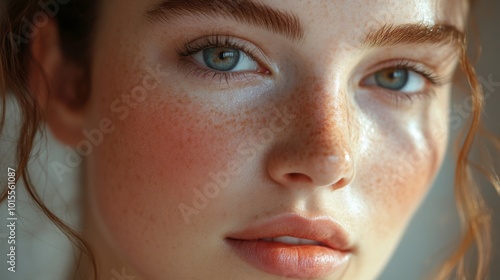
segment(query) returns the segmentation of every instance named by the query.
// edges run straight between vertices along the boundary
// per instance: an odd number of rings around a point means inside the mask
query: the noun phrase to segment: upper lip
[[[229,234],[227,237],[229,239],[246,241],[255,240],[266,238],[271,238],[283,236],[287,236],[318,241],[335,250],[342,251],[348,251],[350,246],[349,236],[346,230],[339,224],[332,219],[324,216],[316,217],[306,217],[293,213],[289,214],[284,214],[264,219],[241,231]]]

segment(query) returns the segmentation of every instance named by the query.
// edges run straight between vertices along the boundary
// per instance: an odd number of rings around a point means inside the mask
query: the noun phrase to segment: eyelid
[[[244,52],[260,66],[258,67],[265,69],[257,72],[261,74],[272,74],[272,73],[269,61],[262,50],[254,44],[234,36],[214,34],[192,40],[182,44],[182,47],[176,49],[177,52],[182,58],[187,59],[193,55],[208,48],[217,47],[226,47],[238,49]],[[209,69],[212,71],[217,72],[216,70]],[[228,72],[220,72],[224,74]]]
[[[406,69],[420,75],[425,78],[427,82],[434,86],[438,87],[443,85],[447,83],[447,80],[445,76],[437,74],[435,70],[422,63],[417,62],[407,59],[390,60],[380,63],[375,66],[368,69],[369,74],[364,76],[361,81],[363,82],[364,80],[380,71],[392,68]]]
[[[410,105],[416,99],[422,99],[429,98],[436,93],[436,89],[443,85],[444,85],[451,81],[448,77],[448,75],[439,74],[434,68],[422,63],[407,59],[391,59],[377,64],[369,68],[365,73],[369,73],[359,80],[358,85],[369,92],[376,93],[376,96],[380,96],[388,100],[393,104],[398,105],[403,104]],[[420,91],[410,92],[401,91],[388,89],[383,87],[365,84],[368,79],[374,76],[378,72],[392,68],[399,68],[414,72],[416,75],[420,75],[425,81],[426,85],[424,89]]]

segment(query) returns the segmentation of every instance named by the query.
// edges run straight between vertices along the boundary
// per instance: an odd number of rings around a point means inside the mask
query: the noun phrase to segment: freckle
[[[176,102],[181,105],[188,105],[192,104],[192,99],[187,95],[180,95],[180,96],[176,98]]]
[[[135,175],[135,177],[138,182],[142,182],[143,180],[142,176],[141,175],[141,174],[136,172]]]
[[[221,125],[219,124],[212,127],[216,130],[220,130],[224,128],[224,125]]]
[[[232,126],[232,127],[236,126],[236,120],[234,119],[230,119],[228,120],[227,120],[225,125],[228,126]]]
[[[148,220],[153,223],[157,220],[156,219],[153,214],[149,214],[148,216]]]

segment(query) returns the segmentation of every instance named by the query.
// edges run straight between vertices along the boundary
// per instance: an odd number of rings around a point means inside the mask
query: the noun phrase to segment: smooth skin
[[[86,84],[82,68],[62,56],[55,23],[41,27],[30,48],[47,75],[51,92],[45,90],[43,78],[35,66],[30,69],[30,85],[46,103],[47,123],[53,133],[63,143],[82,153],[89,138],[82,131],[102,131],[102,141],[95,141],[80,167],[84,167],[85,235],[93,245],[100,264],[99,276],[110,280],[112,271],[125,271],[138,279],[284,279],[259,270],[240,259],[223,241],[229,233],[241,230],[260,220],[284,213],[297,213],[308,217],[327,216],[339,224],[349,233],[350,251],[349,265],[342,276],[334,273],[321,279],[374,279],[386,265],[413,214],[435,178],[444,156],[447,140],[450,81],[457,62],[456,49],[452,44],[402,44],[369,48],[362,44],[367,31],[388,24],[422,23],[426,24],[445,23],[463,30],[467,8],[452,1],[377,1],[355,0],[343,1],[253,0],[281,11],[296,15],[304,27],[303,39],[294,40],[265,28],[226,17],[183,15],[167,21],[150,20],[146,15],[157,2],[150,0],[102,0],[92,50],[90,83]],[[213,74],[200,54],[181,56],[186,44],[198,45],[211,35],[227,38],[252,51],[254,57],[241,64],[241,71]],[[435,86],[421,74],[411,70],[407,92],[387,89],[375,83],[374,74],[402,61],[409,61],[443,79]],[[81,108],[70,107],[61,96],[75,96],[83,91],[91,96]],[[198,198],[207,189],[211,197]],[[211,182],[220,187],[208,189]],[[224,186],[214,177],[226,182]]]

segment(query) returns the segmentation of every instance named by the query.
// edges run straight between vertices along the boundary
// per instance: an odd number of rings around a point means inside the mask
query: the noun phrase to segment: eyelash
[[[238,49],[246,53],[252,59],[260,65],[262,65],[261,60],[257,59],[259,51],[256,47],[252,47],[238,39],[228,36],[214,34],[197,40],[184,43],[181,48],[176,49],[177,54],[181,57],[181,66],[185,68],[187,73],[195,76],[204,78],[211,77],[212,82],[215,78],[219,78],[220,82],[225,81],[228,85],[230,80],[241,78],[248,79],[249,75],[245,72],[221,72],[198,65],[198,63],[192,60],[191,56],[207,48],[222,47]],[[436,73],[419,64],[407,59],[386,63],[376,71],[368,76],[374,75],[377,72],[390,68],[405,69],[420,75],[435,88],[445,84],[445,77],[437,75]],[[424,98],[432,95],[436,92],[432,89],[420,92],[411,93],[407,93],[399,91],[395,91],[388,89],[380,88],[378,89],[388,95],[398,105],[402,100],[413,102],[415,98]],[[271,73],[267,69],[266,74]]]
[[[211,76],[211,80],[218,78],[222,81],[225,80],[228,84],[230,79],[239,78],[249,78],[248,73],[242,72],[223,72],[199,66],[198,64],[191,59],[191,56],[208,48],[224,47],[237,49],[244,52],[259,65],[262,65],[261,60],[258,59],[258,51],[256,47],[251,47],[238,39],[221,35],[210,35],[197,40],[184,43],[181,48],[176,49],[176,51],[181,58],[181,66],[187,67],[188,73],[192,74],[196,77],[206,78],[207,76]],[[269,75],[270,71],[266,69],[267,70],[262,72]]]
[[[423,66],[411,60],[405,59],[400,60],[392,62],[385,63],[377,70],[371,73],[368,77],[378,72],[383,70],[392,68],[399,69],[403,69],[414,72],[419,75],[420,75],[428,82],[433,86],[431,88],[420,92],[409,93],[382,88],[378,91],[381,91],[394,101],[397,105],[404,101],[408,101],[412,104],[415,100],[415,98],[425,98],[433,96],[435,93],[435,89],[445,84],[446,84],[446,77],[439,75]]]
[[[399,61],[392,67],[397,68],[401,68],[409,70],[421,75],[422,76],[428,80],[431,84],[435,86],[439,86],[442,85],[443,81],[443,77],[439,76],[434,72],[427,69],[409,60],[401,60],[403,61]]]

